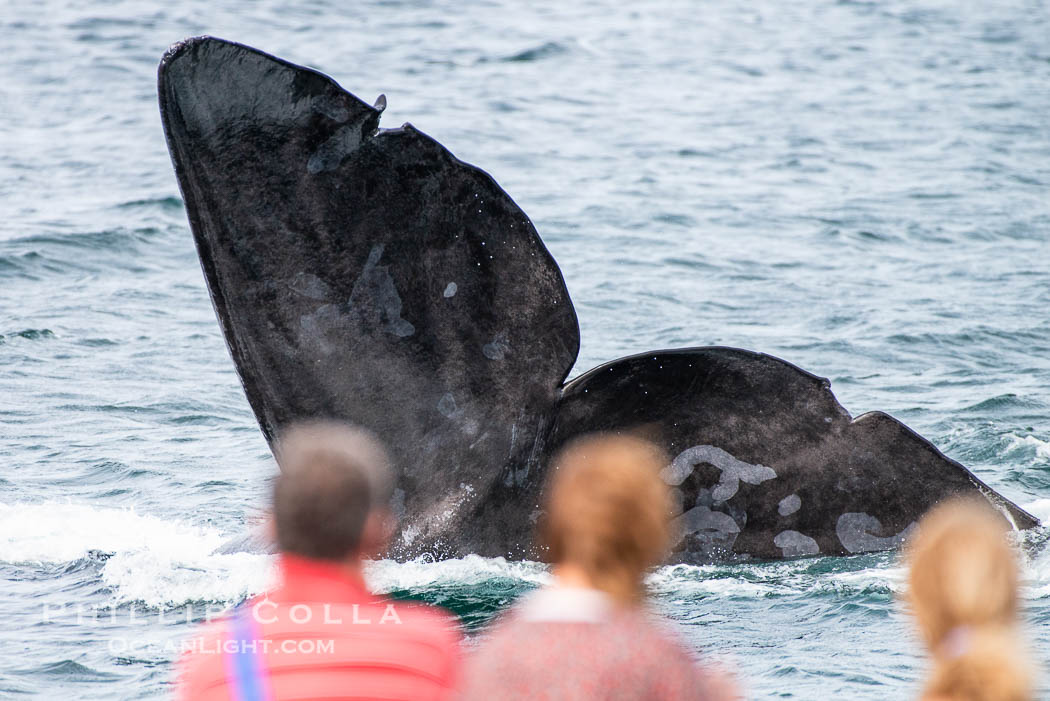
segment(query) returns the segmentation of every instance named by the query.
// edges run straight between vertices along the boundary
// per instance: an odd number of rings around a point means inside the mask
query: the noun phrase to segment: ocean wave
[[[75,561],[93,551],[103,551],[113,553],[162,547],[178,550],[200,543],[210,543],[213,550],[222,540],[217,532],[176,521],[168,521],[152,516],[137,513],[134,509],[102,508],[85,504],[44,502],[0,504],[0,561],[8,563],[59,563]]]
[[[74,231],[67,233],[50,232],[11,239],[4,243],[10,246],[31,246],[35,250],[41,248],[72,248],[98,251],[111,250],[127,256],[128,248],[142,244],[148,244],[164,234],[160,228],[151,226],[134,228],[120,227],[95,231]]]
[[[67,659],[61,661],[42,664],[38,666],[14,671],[14,674],[23,675],[43,675],[68,681],[80,681],[117,679],[119,675],[95,669],[81,664],[72,660]]]
[[[550,575],[545,565],[530,561],[508,561],[501,557],[487,558],[476,555],[469,555],[462,558],[438,561],[421,558],[402,563],[391,560],[381,560],[369,563],[366,569],[366,576],[370,586],[378,593],[386,593],[398,590],[416,591],[439,586],[469,586],[492,583],[499,580],[508,580],[525,585],[541,585],[550,581]]]
[[[1003,435],[1009,442],[1006,447],[1006,457],[1015,460],[1019,458],[1044,462],[1050,462],[1050,442],[1043,440],[1031,435],[1020,436],[1013,433]]]
[[[227,530],[139,513],[132,509],[109,508],[83,504],[47,502],[0,504],[0,562],[33,566],[76,565],[90,560],[102,584],[111,590],[114,604],[138,603],[163,610],[199,602],[229,605],[266,590],[276,579],[275,556],[253,549],[233,551],[223,547],[243,526]],[[863,556],[694,566],[678,564],[656,568],[646,580],[650,589],[664,608],[680,600],[699,601],[707,598],[758,599],[792,596],[812,596],[893,598],[904,592],[906,571],[893,552]],[[425,557],[405,562],[381,560],[366,564],[366,579],[377,594],[408,595],[455,606],[456,597],[467,594],[472,601],[495,597],[504,605],[525,591],[551,582],[550,570],[542,563],[472,555],[438,562]],[[1025,558],[1024,575],[1028,584],[1026,598],[1050,597],[1050,557],[1038,547],[1034,555]],[[1025,507],[1041,518],[1050,519],[1050,499],[1042,499]]]
[[[1014,410],[1045,410],[1046,404],[1040,400],[1011,393],[1007,393],[988,398],[966,407],[961,408],[959,413],[989,413],[993,415],[999,415]]]
[[[566,54],[569,50],[564,44],[552,41],[547,42],[503,57],[500,60],[504,62],[532,62]]]
[[[858,593],[883,596],[899,593],[903,588],[904,572],[891,552],[848,558],[822,558],[721,565],[675,565],[658,568],[647,579],[651,591],[659,597],[674,597],[693,598],[709,595],[750,598],[759,598],[800,595],[850,595]]]
[[[178,553],[167,552],[163,549],[139,550],[117,554],[107,561],[101,572],[102,582],[114,590],[116,603],[141,603],[150,608],[159,609],[177,608],[189,603],[203,602],[231,605],[271,588],[276,580],[275,558],[271,555],[247,553],[215,554],[195,545]]]
[[[137,275],[160,269],[157,260],[160,255],[177,255],[189,253],[182,240],[182,224],[162,221],[156,226],[125,227],[121,226],[92,230],[47,228],[42,232],[0,240],[0,277],[17,277],[30,280],[87,273],[121,271]],[[172,213],[163,216],[174,218]]]
[[[1037,517],[1042,522],[1046,524],[1050,523],[1050,498],[1040,499],[1023,505],[1023,508],[1031,514]]]
[[[132,200],[115,205],[117,209],[140,208],[157,208],[177,212],[181,212],[183,205],[182,199],[174,196],[169,196],[165,197],[160,197]]]
[[[1024,580],[1026,598],[1033,599],[1050,599],[1050,550],[1047,546],[1050,541],[1050,531],[1046,528],[1041,528],[1030,532],[1029,542],[1032,547],[1023,549],[1023,565],[1022,572]],[[1024,508],[1045,523],[1050,523],[1050,499],[1040,499],[1028,504],[1024,504]]]
[[[49,339],[55,338],[55,333],[49,329],[25,329],[4,334],[0,334],[0,343],[10,342],[16,339],[36,340]]]
[[[216,529],[139,513],[132,509],[104,508],[86,504],[45,502],[0,504],[0,562],[33,566],[72,563],[87,559],[103,562],[99,575],[103,584],[112,590],[115,603],[138,602],[161,608],[199,601],[232,603],[264,590],[272,584],[273,557],[265,554],[245,553],[215,554],[229,534]]]

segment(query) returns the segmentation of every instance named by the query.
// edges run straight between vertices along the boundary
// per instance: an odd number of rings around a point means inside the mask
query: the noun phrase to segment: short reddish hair
[[[581,567],[598,587],[623,604],[637,604],[645,597],[643,579],[647,569],[659,563],[666,557],[671,535],[672,500],[669,489],[659,475],[667,463],[666,456],[653,444],[636,437],[598,434],[576,440],[559,454],[552,463],[540,536],[548,561],[555,563],[570,562]]]

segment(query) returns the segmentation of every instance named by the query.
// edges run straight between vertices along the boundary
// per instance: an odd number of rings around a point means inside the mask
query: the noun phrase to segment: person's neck
[[[357,580],[364,581],[363,561],[360,557],[354,556],[343,561],[340,565],[341,571],[348,577]]]
[[[363,559],[358,555],[349,555],[340,560],[331,560],[317,559],[294,553],[283,553],[282,556],[289,567],[297,569],[306,569],[319,572],[324,572],[331,576],[348,579],[352,581],[364,582],[364,574]]]
[[[562,588],[570,588],[598,590],[588,573],[580,566],[570,562],[557,563],[553,568],[554,582],[554,586]]]

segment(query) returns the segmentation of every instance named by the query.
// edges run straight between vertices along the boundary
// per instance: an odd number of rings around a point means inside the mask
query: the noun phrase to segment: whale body
[[[248,399],[271,446],[286,424],[308,418],[336,418],[369,428],[390,446],[398,471],[394,507],[402,522],[390,555],[536,557],[531,534],[540,512],[541,488],[558,449],[584,432],[636,432],[657,443],[671,459],[663,475],[682,506],[673,561],[697,563],[729,559],[841,555],[894,548],[907,538],[924,511],[950,496],[983,493],[1015,528],[1033,527],[1038,521],[900,422],[879,411],[853,418],[836,400],[827,381],[778,358],[738,348],[702,347],[655,351],[612,361],[565,383],[579,351],[579,326],[562,275],[529,219],[486,172],[458,160],[437,141],[411,126],[379,128],[385,98],[370,106],[321,73],[226,40],[200,36],[172,46],[160,63],[158,89],[163,126],[211,298]]]

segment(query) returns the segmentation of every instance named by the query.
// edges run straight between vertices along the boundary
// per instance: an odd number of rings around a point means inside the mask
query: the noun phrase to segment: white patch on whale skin
[[[376,244],[371,250],[360,275],[354,285],[348,301],[349,308],[358,315],[363,325],[370,326],[380,326],[386,331],[402,338],[413,335],[416,329],[411,323],[401,317],[402,301],[387,266],[378,265],[385,248],[384,244]]]
[[[797,531],[791,530],[785,530],[775,536],[773,542],[782,552],[782,556],[787,557],[796,557],[816,555],[820,553],[819,545],[814,539]]]
[[[404,528],[401,533],[401,539],[406,546],[410,546],[419,534],[420,530],[417,526],[411,525]]]
[[[338,99],[328,94],[324,94],[313,97],[312,106],[315,111],[320,113],[336,122],[343,123],[347,121],[350,116],[350,112],[347,106]]]
[[[456,489],[452,489],[424,512],[413,512],[408,517],[412,523],[404,525],[400,534],[400,544],[405,547],[412,546],[414,542],[421,539],[426,540],[442,534],[449,523],[461,518],[471,511],[479,496],[476,489],[470,483],[462,482]]]
[[[740,532],[740,528],[734,520],[727,514],[712,510],[705,506],[696,506],[675,519],[673,524],[679,536],[679,542],[688,535],[699,542],[704,548],[715,546],[730,549]]]
[[[711,554],[732,552],[736,539],[740,534],[740,528],[730,515],[719,511],[713,511],[705,506],[697,506],[674,519],[673,527],[678,536],[676,545],[687,539],[689,551]]]
[[[445,393],[438,402],[437,407],[440,414],[449,419],[455,418],[459,413],[455,399],[452,393]]]
[[[482,351],[486,358],[493,360],[503,360],[506,354],[510,349],[510,345],[507,332],[501,330],[491,342],[483,346]]]
[[[676,514],[681,514],[684,509],[685,498],[683,492],[677,488],[673,487],[669,490],[672,502],[672,512]]]
[[[449,282],[445,289],[443,293],[444,298],[450,298],[456,295],[458,288],[457,284],[454,282]]]
[[[788,516],[797,512],[801,506],[801,498],[796,494],[791,494],[780,501],[778,505],[778,512],[780,516]]]
[[[712,497],[715,502],[723,502],[733,497],[737,492],[741,481],[754,485],[776,478],[776,472],[771,468],[758,464],[750,464],[739,460],[720,448],[710,445],[699,445],[685,450],[674,459],[671,465],[663,470],[661,475],[666,483],[671,486],[680,486],[695,469],[698,464],[707,463],[713,465],[721,471],[720,481],[712,491]]]
[[[354,123],[341,126],[312,154],[307,163],[307,172],[313,176],[322,172],[334,170],[339,167],[345,157],[359,148],[362,142],[361,124]]]
[[[470,410],[471,406],[468,398],[465,408],[461,407],[451,392],[445,392],[437,402],[436,409],[445,418],[455,422],[461,432],[469,438],[477,437],[481,427],[477,420],[471,417]]]
[[[873,531],[881,531],[883,527],[881,523],[877,518],[866,513],[849,512],[841,514],[836,523],[836,534],[840,542],[849,553],[859,553],[893,549],[912,536],[918,525],[914,522],[895,536],[882,537],[873,535]]]
[[[525,460],[524,466],[514,471],[514,478],[515,484],[519,486],[519,487],[524,485],[527,479],[531,469],[529,462]]]
[[[311,313],[302,315],[300,319],[301,341],[304,345],[309,344],[323,355],[330,355],[337,349],[327,341],[327,330],[338,324],[341,316],[337,307],[332,304],[322,304]]]
[[[319,278],[315,275],[303,272],[299,272],[288,285],[292,290],[301,295],[319,301],[327,300],[331,294],[331,288]]]
[[[406,494],[404,490],[400,488],[396,488],[393,493],[391,499],[391,511],[398,522],[403,521],[406,512],[405,501]]]

